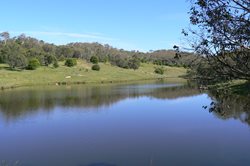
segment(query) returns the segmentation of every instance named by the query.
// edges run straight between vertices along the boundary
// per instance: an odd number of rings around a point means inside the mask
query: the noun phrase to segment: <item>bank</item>
[[[181,67],[172,67],[164,66],[164,71],[165,71],[163,75],[156,74],[154,71],[157,66],[150,63],[143,63],[138,70],[129,69],[125,69],[114,66],[108,63],[100,63],[101,71],[95,71],[91,70],[92,64],[89,63],[83,60],[79,60],[76,67],[68,67],[64,66],[63,62],[60,62],[58,69],[51,66],[48,67],[42,66],[37,69],[32,71],[30,70],[9,70],[8,65],[4,64],[0,64],[0,88],[1,90],[20,87],[48,85],[58,85],[85,84],[97,84],[118,83],[135,81],[152,80],[167,79],[171,82],[182,82],[185,80],[180,78],[186,74],[186,69]]]

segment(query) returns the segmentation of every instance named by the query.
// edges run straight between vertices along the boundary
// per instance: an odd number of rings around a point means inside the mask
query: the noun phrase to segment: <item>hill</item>
[[[158,66],[151,63],[142,63],[140,68],[138,70],[119,68],[121,67],[114,66],[109,63],[100,63],[101,71],[94,71],[90,69],[92,65],[85,60],[80,60],[79,58],[77,66],[71,67],[66,67],[63,62],[59,62],[59,67],[55,68],[51,66],[42,66],[34,70],[10,70],[7,64],[0,64],[0,88],[2,89],[19,87],[23,86],[44,85],[50,85],[73,84],[80,84],[103,83],[112,83],[121,82],[134,81],[156,79],[161,79],[165,78],[172,82],[179,82],[184,80],[178,77],[186,75],[186,69],[179,67],[170,67],[166,66],[164,67],[165,73],[161,75],[154,73],[155,67]]]

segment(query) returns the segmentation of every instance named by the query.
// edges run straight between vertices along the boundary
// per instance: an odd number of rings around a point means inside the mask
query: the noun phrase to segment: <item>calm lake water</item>
[[[153,83],[120,85],[87,86],[56,87],[21,89],[0,92],[0,166],[5,165],[11,166],[16,164],[22,166],[180,166],[190,165],[195,166],[248,166],[250,162],[250,99],[245,97],[227,96],[204,93],[187,85],[169,84],[162,82]]]

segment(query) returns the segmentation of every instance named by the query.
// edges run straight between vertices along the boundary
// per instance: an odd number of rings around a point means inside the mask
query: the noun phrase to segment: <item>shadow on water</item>
[[[91,108],[108,107],[122,100],[129,98],[150,97],[160,99],[175,99],[177,98],[191,96],[201,94],[196,88],[186,85],[176,84],[170,84],[158,83],[156,84],[142,84],[121,85],[89,86],[81,86],[59,87],[55,87],[22,89],[10,91],[4,91],[0,93],[0,113],[2,113],[6,119],[16,118],[34,113],[40,110],[49,112],[54,110],[55,107],[84,108]]]

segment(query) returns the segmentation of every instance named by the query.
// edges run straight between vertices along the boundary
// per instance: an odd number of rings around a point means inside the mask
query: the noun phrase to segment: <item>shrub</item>
[[[161,67],[156,67],[154,72],[158,74],[159,74],[163,75],[164,73],[164,69]]]
[[[40,65],[40,63],[38,59],[37,58],[33,58],[29,60],[27,68],[29,70],[33,70],[37,69]]]
[[[140,65],[140,60],[136,58],[133,58],[129,60],[128,63],[128,68],[136,70],[137,69],[139,69]]]
[[[92,70],[99,71],[100,70],[100,66],[96,64],[92,66]]]
[[[94,64],[98,64],[99,60],[100,59],[96,56],[92,56],[90,59],[90,62]]]
[[[60,56],[58,60],[61,61],[65,61],[65,57],[61,56]]]
[[[122,68],[128,69],[128,63],[127,59],[123,59],[120,58],[113,60],[111,62],[112,65],[115,65]]]
[[[155,60],[154,59],[153,64],[158,65],[163,65],[163,62],[160,60]]]
[[[58,68],[59,66],[58,61],[54,61],[53,66],[54,68]]]
[[[66,66],[71,67],[78,65],[77,64],[77,62],[75,58],[68,58],[67,60],[66,58],[65,64]]]
[[[47,66],[53,63],[56,59],[57,58],[53,55],[50,55],[48,54],[44,56],[44,62],[45,66]]]
[[[60,56],[58,59],[58,61],[62,62],[65,61],[65,57],[64,56]]]

